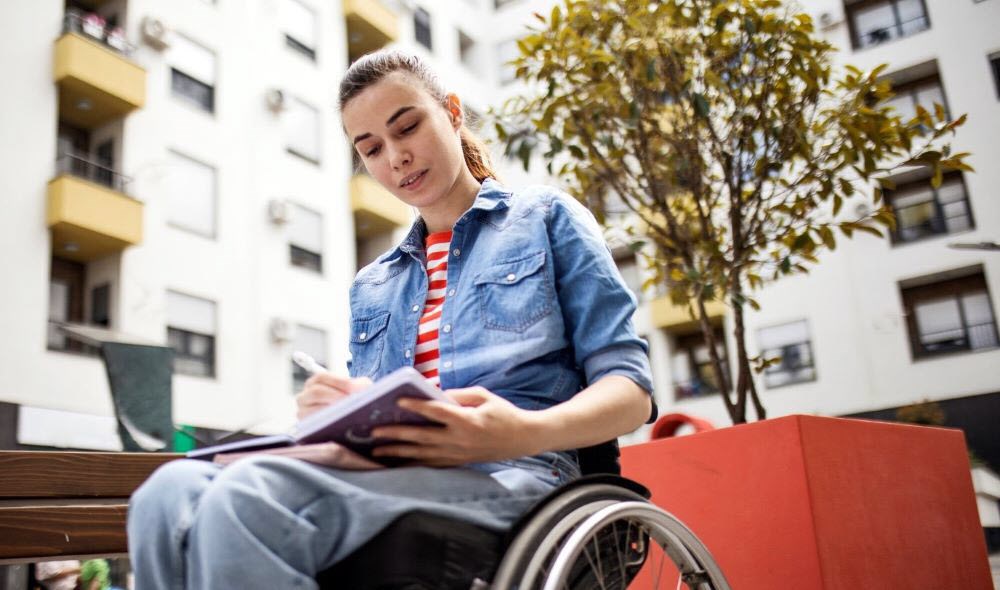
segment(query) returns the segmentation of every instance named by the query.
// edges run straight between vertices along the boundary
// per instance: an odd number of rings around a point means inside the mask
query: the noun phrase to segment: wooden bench
[[[183,455],[167,453],[52,452],[46,451],[0,451],[0,564],[101,556],[121,556],[127,553],[126,518],[129,495],[158,467]]]

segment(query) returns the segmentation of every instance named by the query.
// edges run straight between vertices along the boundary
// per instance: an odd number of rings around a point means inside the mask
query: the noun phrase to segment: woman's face
[[[434,100],[421,84],[407,74],[397,72],[389,75],[361,92],[348,102],[342,112],[343,124],[348,135],[370,175],[402,201],[419,209],[431,208],[451,198],[463,172],[468,174],[463,157],[459,133],[462,121],[460,106],[456,99],[445,105]]]

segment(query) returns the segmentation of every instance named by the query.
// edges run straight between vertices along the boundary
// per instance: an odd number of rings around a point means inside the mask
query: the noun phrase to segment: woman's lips
[[[404,178],[400,185],[404,190],[415,190],[421,186],[423,181],[426,176],[427,171],[426,169]],[[405,183],[410,180],[409,184]]]

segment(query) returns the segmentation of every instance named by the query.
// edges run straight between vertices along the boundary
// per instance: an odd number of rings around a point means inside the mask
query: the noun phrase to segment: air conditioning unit
[[[838,14],[827,11],[820,14],[817,21],[822,29],[828,29],[838,25],[843,21],[842,17]]]
[[[267,107],[273,112],[278,113],[286,109],[287,104],[287,100],[284,92],[279,89],[275,88],[268,91],[265,96]]]
[[[868,203],[860,202],[854,208],[855,215],[859,218],[868,217],[872,212],[872,210]]]
[[[168,28],[161,20],[148,16],[143,18],[141,25],[141,36],[145,43],[158,51],[162,51],[170,47],[169,36],[170,32]]]
[[[287,200],[281,199],[273,199],[268,204],[268,215],[271,222],[277,225],[282,225],[290,221],[292,212],[292,206]]]
[[[287,320],[280,318],[272,318],[270,325],[270,335],[273,342],[279,344],[287,343],[292,341],[294,337],[294,325]]]

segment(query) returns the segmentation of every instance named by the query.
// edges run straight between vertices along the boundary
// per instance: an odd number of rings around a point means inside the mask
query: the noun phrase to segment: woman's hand
[[[303,390],[296,395],[296,403],[298,407],[297,418],[300,420],[316,411],[341,400],[349,394],[362,390],[371,385],[372,381],[367,378],[352,378],[340,376],[327,372],[313,374],[305,383]]]
[[[375,457],[396,457],[413,459],[418,464],[433,466],[454,466],[468,463],[508,459],[536,454],[546,449],[539,447],[538,431],[542,426],[537,419],[537,413],[518,408],[508,401],[481,387],[446,390],[445,394],[458,402],[458,406],[442,402],[401,398],[399,406],[441,423],[444,427],[395,425],[376,428],[373,433],[376,437],[398,440],[405,444],[384,444],[374,450]]]

